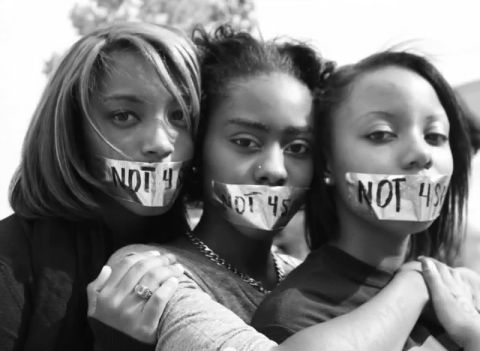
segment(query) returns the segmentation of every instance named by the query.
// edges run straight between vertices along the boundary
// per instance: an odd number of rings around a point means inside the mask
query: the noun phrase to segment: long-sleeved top
[[[176,351],[221,350],[231,347],[238,351],[266,351],[278,345],[249,326],[253,313],[266,295],[261,292],[224,267],[217,264],[208,259],[185,238],[181,238],[169,244],[155,247],[139,245],[137,251],[151,250],[155,248],[162,252],[169,252],[174,254],[179,262],[185,267],[185,274],[181,277],[179,286],[166,306],[159,323],[158,334],[157,351],[163,350]],[[286,274],[290,271],[300,262],[290,256],[278,255],[278,261]],[[112,339],[107,335],[99,335],[94,335],[100,343],[103,338]],[[134,246],[129,246],[127,252],[136,252]],[[118,344],[117,350],[125,348]]]
[[[93,334],[88,323],[86,285],[95,279],[110,255],[116,248],[110,233],[101,221],[70,222],[58,219],[27,220],[16,215],[11,215],[0,222],[0,351],[19,350],[93,350]],[[137,346],[142,344],[112,329],[111,332]],[[136,232],[136,240],[141,240]]]

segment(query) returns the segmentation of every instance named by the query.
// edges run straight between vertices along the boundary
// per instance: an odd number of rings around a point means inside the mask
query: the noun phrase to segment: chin
[[[238,225],[237,227],[236,225],[237,230],[243,235],[251,239],[260,241],[273,240],[273,239],[281,230],[282,229],[274,230],[267,230],[259,229],[243,226]]]
[[[122,200],[118,200],[121,205],[132,213],[139,216],[155,216],[162,215],[169,211],[173,203],[173,202],[170,204],[166,206],[158,207],[149,207],[136,203]]]
[[[385,228],[386,231],[394,233],[398,233],[398,235],[407,235],[419,233],[424,231],[429,228],[433,221],[421,221],[423,222],[415,221],[403,221],[387,220],[383,220],[385,221],[380,221],[379,225]]]

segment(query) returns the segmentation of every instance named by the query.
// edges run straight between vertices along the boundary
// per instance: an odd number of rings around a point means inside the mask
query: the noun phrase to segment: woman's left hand
[[[131,253],[118,260],[111,260],[108,265],[103,267],[98,277],[88,285],[87,290],[89,303],[88,310],[89,316],[138,340],[148,344],[155,344],[157,326],[166,304],[172,296],[178,285],[177,277],[183,273],[183,269],[180,265],[175,263],[175,258],[171,255],[163,255],[155,251]]]
[[[429,289],[433,306],[438,319],[452,339],[467,350],[476,350],[476,345],[480,340],[480,317],[476,305],[479,295],[478,284],[480,280],[477,274],[465,268],[459,269],[460,268],[453,269],[442,263],[430,258],[421,257],[423,275]]]

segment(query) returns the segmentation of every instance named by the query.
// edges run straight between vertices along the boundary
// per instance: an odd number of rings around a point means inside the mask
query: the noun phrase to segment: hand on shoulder
[[[131,245],[121,249],[114,253],[95,280],[88,285],[87,291],[89,303],[88,312],[89,316],[134,338],[143,342],[153,344],[156,340],[156,331],[159,320],[167,303],[178,286],[178,278],[183,272],[183,267],[177,263],[175,257],[171,254],[161,254],[155,247],[147,245]]]
[[[480,295],[480,279],[476,273],[465,268],[451,268],[442,263],[430,258],[424,257],[420,258],[422,265],[423,275],[429,289],[433,306],[436,314],[440,322],[452,339],[467,350],[476,350],[480,341],[480,315],[477,308]]]

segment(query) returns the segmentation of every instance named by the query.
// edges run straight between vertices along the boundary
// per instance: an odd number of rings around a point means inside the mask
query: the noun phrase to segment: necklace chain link
[[[187,236],[193,245],[195,247],[208,259],[216,264],[221,266],[225,268],[233,273],[239,277],[245,282],[253,287],[262,293],[266,294],[270,292],[270,290],[266,289],[261,282],[240,271],[235,267],[222,258],[212,250],[203,242],[195,236],[190,232],[186,232]],[[282,268],[275,253],[272,252],[272,255],[274,263],[277,279],[277,284],[284,279],[284,273]]]

